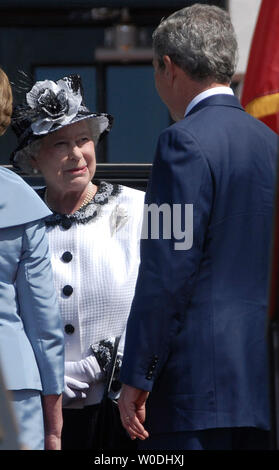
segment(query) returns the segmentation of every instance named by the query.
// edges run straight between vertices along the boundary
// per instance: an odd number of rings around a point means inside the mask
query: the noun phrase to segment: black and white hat
[[[95,145],[105,135],[109,132],[112,126],[113,118],[111,115],[103,113],[93,113],[85,106],[84,101],[82,84],[80,75],[71,75],[55,81],[47,80],[41,81],[37,81],[32,88],[26,95],[26,100],[23,104],[17,105],[14,109],[11,122],[11,126],[18,139],[18,144],[11,156],[11,161],[14,167],[26,171],[26,163],[23,156],[22,150],[36,140],[41,138],[52,132],[56,131],[63,127],[85,119],[89,120],[93,138]]]

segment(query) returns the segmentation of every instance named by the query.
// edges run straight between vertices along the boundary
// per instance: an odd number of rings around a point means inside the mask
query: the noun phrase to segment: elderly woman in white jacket
[[[36,83],[26,96],[26,102],[14,109],[12,126],[18,137],[18,146],[11,157],[14,166],[26,172],[41,171],[47,185],[39,193],[53,213],[46,220],[55,284],[64,325],[65,347],[65,389],[63,397],[63,418],[62,449],[92,448],[92,435],[98,405],[102,399],[106,374],[115,337],[122,336],[119,347],[117,369],[120,365],[126,323],[134,293],[139,263],[139,250],[144,198],[143,192],[116,184],[92,180],[96,170],[95,147],[99,139],[111,129],[112,119],[111,115],[92,113],[86,108],[83,101],[80,76],[74,75],[54,82],[49,80]],[[121,385],[114,379],[113,387],[116,395]]]

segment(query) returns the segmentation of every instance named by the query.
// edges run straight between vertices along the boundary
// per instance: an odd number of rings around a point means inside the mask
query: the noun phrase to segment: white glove
[[[86,398],[86,392],[89,388],[89,384],[85,382],[81,382],[71,377],[65,375],[64,380],[63,405],[64,406],[68,404],[71,400],[78,399],[82,399]]]
[[[73,400],[82,399],[86,398],[87,394],[91,383],[101,380],[103,374],[95,356],[91,355],[80,361],[67,361],[65,364],[65,374],[64,385],[63,402],[63,406],[66,406],[69,402]]]
[[[65,375],[73,378],[81,382],[85,382],[88,384],[99,381],[103,378],[103,373],[101,369],[95,356],[92,354],[84,359],[76,362],[70,361],[65,362]]]

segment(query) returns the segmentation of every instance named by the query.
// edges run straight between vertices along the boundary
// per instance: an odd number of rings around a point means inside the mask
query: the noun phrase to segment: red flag
[[[242,104],[248,113],[261,120],[278,133],[279,131],[279,33],[279,0],[262,0],[251,46],[248,64],[244,81],[242,97]]]

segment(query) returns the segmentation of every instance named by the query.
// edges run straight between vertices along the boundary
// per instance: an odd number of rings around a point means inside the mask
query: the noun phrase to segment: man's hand
[[[125,384],[122,387],[121,394],[118,403],[121,419],[123,426],[129,434],[132,439],[138,438],[142,440],[146,439],[149,435],[143,426],[145,419],[145,404],[149,394],[149,392],[138,389]]]

